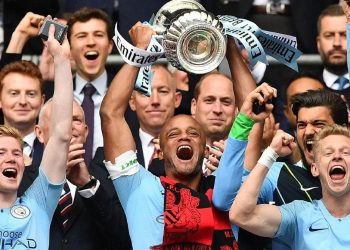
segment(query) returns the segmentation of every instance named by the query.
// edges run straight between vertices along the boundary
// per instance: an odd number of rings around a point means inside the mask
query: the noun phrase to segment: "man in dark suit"
[[[103,146],[103,139],[100,124],[100,120],[99,111],[102,100],[107,90],[109,83],[112,79],[107,73],[105,68],[107,57],[111,53],[113,44],[112,39],[113,33],[111,21],[107,14],[101,10],[90,8],[82,8],[74,13],[68,21],[68,37],[71,47],[71,54],[76,67],[76,73],[74,81],[74,97],[83,107],[86,117],[86,121],[91,133],[88,137],[85,146],[86,151],[84,157],[88,166],[97,148]],[[90,106],[84,105],[88,102]]]
[[[69,150],[67,168],[67,175],[69,191],[64,194],[70,193],[72,200],[70,211],[67,216],[67,222],[63,223],[60,204],[56,209],[51,225],[50,232],[50,249],[54,250],[59,249],[120,249],[129,249],[131,248],[125,216],[120,204],[117,196],[112,193],[106,191],[104,183],[99,181],[99,173],[94,177],[90,174],[82,156],[84,152],[83,145],[85,141],[88,131],[85,121],[84,112],[78,103],[74,101],[73,106],[72,138]],[[48,121],[50,120],[52,102],[50,101],[44,105],[40,114],[39,123],[36,127],[36,132],[39,139],[45,146],[49,133]],[[28,171],[24,174],[20,189],[22,194],[37,175],[38,166],[31,165]]]
[[[344,95],[349,104],[350,98],[350,90],[349,75],[347,65],[347,49],[346,32],[347,18],[341,6],[337,5],[331,5],[323,11],[319,17],[317,25],[318,30],[317,43],[318,50],[324,67],[320,76],[323,80],[325,84],[325,88]]]

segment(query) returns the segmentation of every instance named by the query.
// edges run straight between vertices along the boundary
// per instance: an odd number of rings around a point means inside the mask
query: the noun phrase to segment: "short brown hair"
[[[334,125],[325,126],[320,132],[319,131],[315,137],[313,147],[313,153],[315,157],[319,151],[320,143],[320,141],[328,136],[333,135],[341,135],[350,138],[350,131],[344,126],[343,126],[336,124],[332,124]]]
[[[208,73],[204,75],[203,75],[197,83],[194,89],[194,99],[197,101],[200,94],[201,88],[201,86],[204,80],[208,77],[212,75],[220,75],[230,80],[231,82],[232,80],[232,79],[226,75],[218,71],[213,71]]]
[[[41,94],[43,94],[44,90],[44,81],[41,73],[37,65],[29,61],[22,60],[20,61],[16,61],[6,65],[0,72],[0,94],[3,88],[3,80],[8,74],[13,73],[18,73],[39,80]]]
[[[84,7],[79,10],[73,13],[69,19],[67,23],[68,26],[67,37],[70,42],[72,28],[75,23],[80,22],[84,23],[90,21],[88,20],[95,19],[102,20],[106,25],[108,39],[111,40],[113,36],[112,26],[112,22],[109,17],[102,9]]]
[[[6,125],[0,125],[0,137],[4,137],[6,136],[11,137],[17,140],[19,142],[22,152],[24,146],[21,133],[16,128]]]
[[[331,17],[343,16],[345,15],[343,10],[341,6],[338,4],[332,4],[334,5],[330,5],[322,11],[318,18],[317,25],[317,30],[319,34],[321,27],[321,23],[322,19],[326,16],[333,16]]]

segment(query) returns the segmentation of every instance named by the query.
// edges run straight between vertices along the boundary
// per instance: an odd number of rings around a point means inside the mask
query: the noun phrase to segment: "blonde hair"
[[[343,126],[336,124],[332,124],[334,125],[325,126],[320,132],[319,131],[315,137],[313,147],[313,153],[316,160],[316,155],[318,154],[320,146],[320,141],[328,136],[333,135],[341,135],[350,138],[350,131],[344,126]]]
[[[15,128],[10,126],[4,125],[0,125],[0,137],[4,137],[6,136],[14,138],[19,142],[22,152],[23,150],[24,144],[23,142],[21,133]]]

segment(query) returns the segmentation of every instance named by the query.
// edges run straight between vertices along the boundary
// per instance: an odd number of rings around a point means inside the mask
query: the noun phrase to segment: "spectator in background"
[[[103,139],[101,129],[99,111],[102,100],[107,90],[109,84],[114,74],[108,74],[105,68],[106,60],[112,49],[112,24],[107,14],[101,10],[89,8],[83,8],[74,13],[68,21],[68,37],[71,47],[71,54],[76,66],[76,74],[74,80],[74,97],[82,106],[86,115],[86,121],[91,133],[88,136],[85,146],[85,161],[88,166],[93,157],[97,148],[103,146]]]
[[[24,142],[24,147],[23,152],[26,157],[26,165],[30,165],[33,160],[36,164],[40,163],[43,151],[42,145],[36,137],[34,129],[40,110],[44,102],[43,85],[43,81],[42,76],[37,66],[31,62],[25,61],[18,61],[6,65],[0,72],[0,104],[4,117],[5,124],[16,128],[20,131]]]
[[[350,102],[350,89],[349,74],[347,66],[347,52],[346,29],[347,17],[350,13],[345,14],[341,6],[337,5],[331,5],[323,11],[319,17],[317,25],[318,30],[317,43],[318,51],[321,57],[324,67],[321,77],[325,83],[325,88],[340,94],[344,95],[348,103]]]

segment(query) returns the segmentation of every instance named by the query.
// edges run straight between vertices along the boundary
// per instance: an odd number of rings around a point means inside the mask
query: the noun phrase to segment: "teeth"
[[[16,178],[17,172],[17,170],[13,168],[6,168],[8,169],[4,169],[2,173],[3,173],[3,175],[9,178]]]
[[[90,51],[88,52],[84,55],[91,56],[97,55],[97,52],[95,51]]]
[[[312,140],[308,140],[307,142],[306,140],[306,144],[311,145],[314,143]]]
[[[342,166],[336,165],[338,166],[333,166],[331,169],[331,171],[338,169],[340,170],[344,170],[344,167]]]
[[[187,145],[183,145],[185,146],[181,146],[180,145],[179,150],[184,149],[191,149],[191,147]]]

